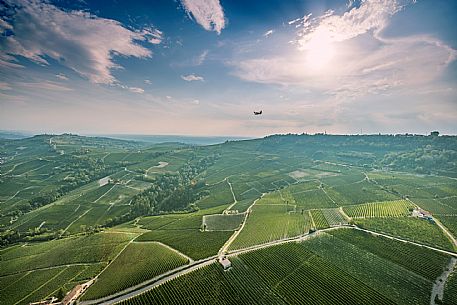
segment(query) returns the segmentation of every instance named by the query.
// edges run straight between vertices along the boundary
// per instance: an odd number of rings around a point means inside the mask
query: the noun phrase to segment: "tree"
[[[58,290],[58,291],[56,296],[59,301],[61,301],[65,296],[65,294],[62,287]]]

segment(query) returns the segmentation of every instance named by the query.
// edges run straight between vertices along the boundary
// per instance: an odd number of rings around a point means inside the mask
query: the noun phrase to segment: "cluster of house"
[[[431,213],[420,208],[415,208],[412,212],[412,216],[415,217],[422,219],[427,220],[434,223],[433,217],[432,217]]]
[[[86,291],[91,284],[93,284],[93,280],[91,280],[87,282],[82,284],[76,285],[60,302],[57,298],[53,297],[50,298],[42,301],[31,303],[28,305],[70,305],[75,304],[76,300]]]

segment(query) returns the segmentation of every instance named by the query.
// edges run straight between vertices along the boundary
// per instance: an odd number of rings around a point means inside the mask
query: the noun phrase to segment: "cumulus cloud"
[[[10,28],[11,34],[0,40],[0,66],[4,67],[17,65],[17,57],[22,56],[38,64],[45,65],[49,64],[47,57],[54,59],[95,83],[103,83],[108,84],[116,81],[111,72],[113,68],[121,68],[112,59],[117,55],[147,58],[152,56],[153,52],[137,43],[141,40],[155,45],[161,41],[162,33],[151,28],[136,31],[125,28],[122,24],[114,20],[101,18],[89,13],[81,11],[64,11],[45,1],[33,0],[7,0],[0,4],[1,22],[1,28]]]
[[[225,25],[225,19],[223,9],[221,5],[219,0],[180,0],[184,8],[189,15],[194,17],[196,22],[202,26],[205,30],[210,31],[216,31],[219,35],[222,29],[224,29]]]
[[[199,76],[194,74],[190,74],[188,75],[181,75],[181,78],[184,80],[189,82],[194,81],[204,81],[204,78],[201,76]]]
[[[420,35],[392,38],[383,37],[381,33],[388,26],[391,16],[403,8],[404,3],[393,0],[366,0],[358,7],[354,7],[342,15],[336,15],[330,11],[319,17],[312,18],[308,15],[302,18],[296,41],[297,49],[289,52],[287,56],[267,56],[235,61],[231,64],[235,67],[233,74],[245,80],[261,83],[298,86],[318,90],[324,93],[345,98],[385,92],[397,88],[411,88],[415,86],[429,83],[436,79],[457,56],[457,52],[436,38],[425,35]],[[316,60],[326,59],[320,66],[312,62]],[[292,20],[290,24],[296,24],[298,20]],[[334,51],[329,55],[329,49]]]

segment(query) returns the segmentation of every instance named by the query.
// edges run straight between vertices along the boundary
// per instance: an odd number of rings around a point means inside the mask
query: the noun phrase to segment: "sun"
[[[333,58],[335,54],[335,49],[330,37],[326,31],[318,31],[313,33],[312,37],[306,44],[306,64],[310,69],[315,70],[324,70],[328,68],[330,63]]]

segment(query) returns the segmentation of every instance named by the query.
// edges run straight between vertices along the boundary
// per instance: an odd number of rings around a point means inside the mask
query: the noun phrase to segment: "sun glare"
[[[327,32],[325,31],[316,32],[306,45],[306,63],[308,67],[314,70],[321,70],[326,69],[334,56],[335,50],[332,42]]]

